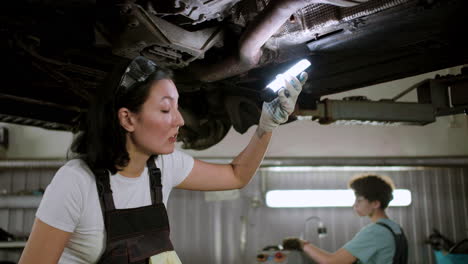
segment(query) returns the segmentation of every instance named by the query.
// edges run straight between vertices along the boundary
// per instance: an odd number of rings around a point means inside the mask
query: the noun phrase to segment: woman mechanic
[[[175,145],[179,128],[185,123],[178,109],[178,93],[170,72],[158,66],[144,57],[137,57],[127,65],[123,74],[118,74],[119,78],[110,78],[108,84],[100,92],[88,113],[85,125],[73,142],[71,150],[78,155],[60,168],[47,188],[37,212],[30,236],[19,263],[167,263],[180,263],[169,237],[169,225],[165,206],[172,188],[206,191],[235,189],[244,187],[254,175],[263,158],[275,127],[285,122],[294,109],[297,98],[307,77],[306,72],[300,75],[301,82],[293,76],[284,76],[284,86],[276,99],[269,103],[264,103],[258,127],[245,149],[229,164],[213,164],[197,160],[175,149]]]

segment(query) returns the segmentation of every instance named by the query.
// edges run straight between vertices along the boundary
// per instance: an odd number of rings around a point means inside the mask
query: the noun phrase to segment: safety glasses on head
[[[122,76],[119,84],[117,88],[116,93],[127,91],[135,86],[143,83],[147,81],[148,77],[157,71],[158,67],[154,62],[142,56],[138,56],[132,60],[126,69]]]

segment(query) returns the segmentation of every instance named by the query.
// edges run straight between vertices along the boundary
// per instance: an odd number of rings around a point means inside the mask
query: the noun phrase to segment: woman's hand
[[[260,137],[262,135],[266,132],[270,132],[274,130],[277,126],[286,122],[289,116],[294,110],[297,99],[302,89],[303,84],[307,81],[307,73],[303,72],[299,75],[299,79],[293,76],[281,75],[277,78],[283,78],[284,82],[284,86],[279,90],[277,98],[270,102],[264,102],[263,104],[262,111],[257,131],[257,135]]]

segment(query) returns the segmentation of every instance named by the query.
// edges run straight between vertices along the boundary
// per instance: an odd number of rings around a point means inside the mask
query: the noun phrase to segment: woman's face
[[[362,217],[363,216],[371,216],[378,205],[376,201],[372,202],[361,196],[356,196],[355,202],[353,206],[354,209],[357,214]]]
[[[184,120],[178,109],[178,100],[179,96],[175,85],[172,80],[164,79],[156,82],[151,86],[149,96],[141,108],[140,113],[132,113],[134,124],[134,131],[130,132],[130,138],[137,150],[146,154],[166,154],[173,153],[179,128],[184,125]]]

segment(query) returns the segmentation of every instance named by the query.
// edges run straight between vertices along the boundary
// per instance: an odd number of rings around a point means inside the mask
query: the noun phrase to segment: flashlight
[[[263,94],[263,97],[264,101],[270,102],[271,101],[278,96],[278,93],[280,89],[284,86],[284,80],[280,78],[277,77],[277,78],[266,86],[266,88]],[[290,68],[285,72],[282,74],[287,75],[289,75],[297,77],[299,77],[300,72],[301,73],[311,65],[311,63],[306,59],[302,59],[297,63]]]

